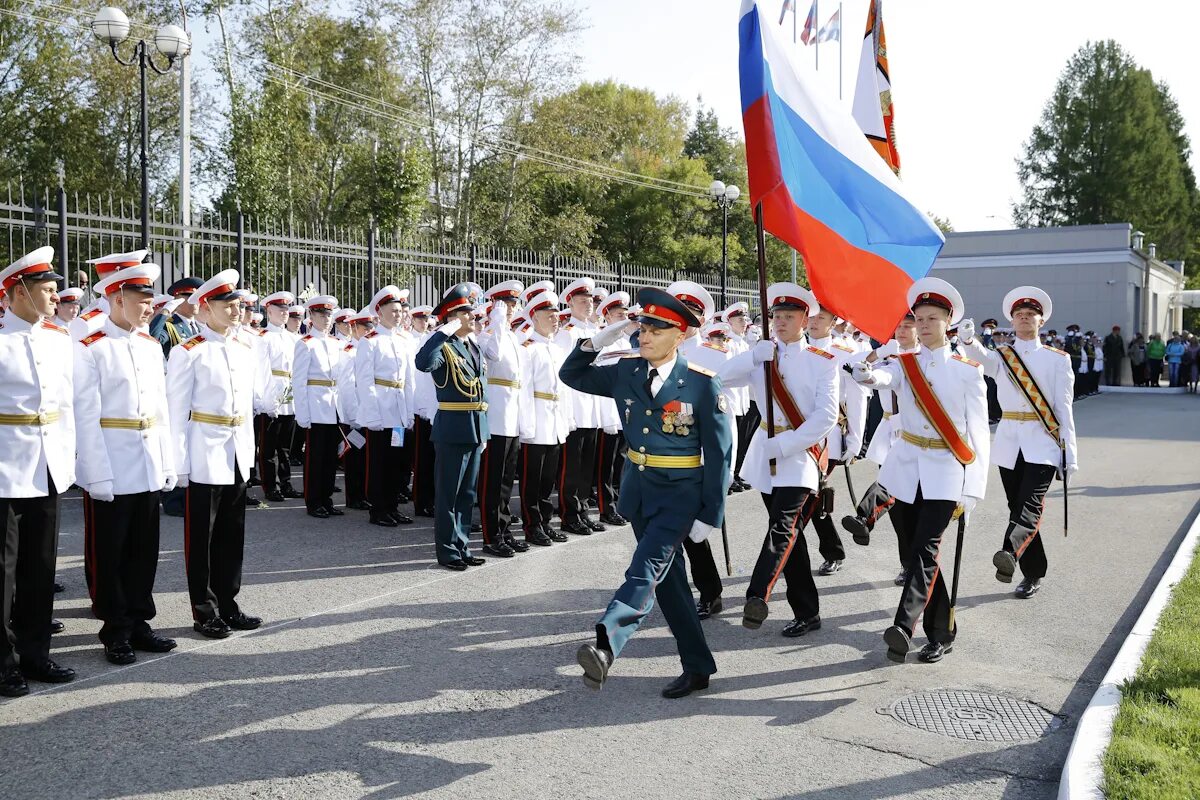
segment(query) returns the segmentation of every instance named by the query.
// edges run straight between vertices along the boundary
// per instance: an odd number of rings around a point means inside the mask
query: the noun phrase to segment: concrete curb
[[[1151,394],[1160,395],[1183,394],[1187,393],[1187,387],[1171,387],[1165,385],[1158,387],[1120,386],[1100,386],[1100,393],[1126,394]]]
[[[1196,517],[1183,540],[1081,717],[1061,774],[1058,800],[1104,800],[1102,758],[1111,740],[1113,726],[1121,698],[1121,685],[1135,675],[1154,630],[1168,602],[1172,588],[1180,581],[1189,567],[1200,540],[1200,516]]]

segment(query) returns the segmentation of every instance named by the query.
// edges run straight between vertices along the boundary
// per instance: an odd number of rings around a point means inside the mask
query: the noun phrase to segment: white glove
[[[959,504],[962,510],[963,515],[969,517],[975,508],[978,502],[978,498],[966,495],[961,497]]]
[[[713,526],[709,525],[698,520],[694,520],[689,534],[689,538],[694,542],[699,543],[705,541],[714,529]]]
[[[974,339],[976,330],[974,322],[972,318],[963,318],[958,325],[958,336],[961,343],[970,344]]]
[[[88,493],[92,500],[103,502],[111,502],[114,500],[113,481],[102,481],[91,484],[86,487]]]
[[[503,302],[499,302],[495,304],[490,317],[490,322],[493,327],[499,328],[507,323],[507,304]]]
[[[899,355],[899,345],[897,340],[891,338],[887,343],[882,345],[874,351],[876,358],[881,360],[889,356],[895,355]]]
[[[598,352],[618,341],[622,336],[641,326],[636,321],[628,320],[624,323],[608,325],[598,333],[591,337],[591,345],[592,349]]]
[[[856,382],[865,385],[872,385],[876,383],[876,380],[872,374],[871,366],[860,360],[852,365],[851,377]]]
[[[763,452],[768,461],[777,461],[782,460],[783,456],[778,438],[776,437],[764,439]]]
[[[603,430],[608,435],[613,436],[617,435],[620,431],[620,425],[612,425],[610,426],[605,426]]]
[[[443,333],[448,337],[453,337],[462,326],[461,319],[455,317],[455,319],[447,323],[437,330]]]
[[[751,351],[753,363],[757,365],[774,360],[776,352],[774,342],[770,340],[763,340],[756,343]]]
[[[176,476],[176,488],[180,489],[184,489],[188,487],[189,483],[188,474],[180,474]]]
[[[1067,477],[1072,477],[1077,473],[1079,468],[1077,464],[1068,464],[1066,468],[1066,473]],[[1063,480],[1062,469],[1056,469],[1056,475],[1059,480]]]
[[[163,484],[163,491],[169,492],[176,488],[178,481],[177,475],[169,472],[164,475]]]

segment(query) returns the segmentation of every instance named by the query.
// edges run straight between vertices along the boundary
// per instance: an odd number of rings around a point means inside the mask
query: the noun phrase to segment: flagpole
[[[814,41],[815,61],[815,68],[819,73],[819,49],[820,39],[819,35],[820,21],[819,0],[814,0],[813,10],[814,18],[814,28],[817,34]]]
[[[793,40],[794,48],[798,49],[798,37],[797,33],[798,21],[798,8],[794,1],[792,8],[793,12]],[[796,251],[792,248],[791,259],[791,282],[796,284],[797,278],[797,272],[798,264]],[[766,311],[764,307],[763,311],[764,321],[764,327],[766,324]],[[760,280],[765,279],[760,275]]]
[[[838,17],[839,64],[839,100],[843,100],[843,81],[844,59],[843,43],[844,23],[842,12],[843,4],[839,2]]]

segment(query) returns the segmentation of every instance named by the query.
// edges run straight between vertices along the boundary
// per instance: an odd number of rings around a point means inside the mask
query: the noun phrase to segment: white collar
[[[1016,339],[1013,343],[1014,349],[1019,353],[1023,355],[1041,349],[1043,346],[1039,338],[1035,336],[1033,340]]]
[[[676,355],[671,357],[669,360],[657,367],[653,367],[648,364],[648,368],[656,370],[660,379],[664,381],[671,375],[676,365],[678,358],[678,352]]]

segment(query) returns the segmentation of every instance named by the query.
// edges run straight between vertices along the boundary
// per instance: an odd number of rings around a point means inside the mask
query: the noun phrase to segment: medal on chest
[[[686,437],[694,424],[693,407],[690,403],[685,403],[678,401],[672,401],[664,407],[662,418],[662,432]]]

